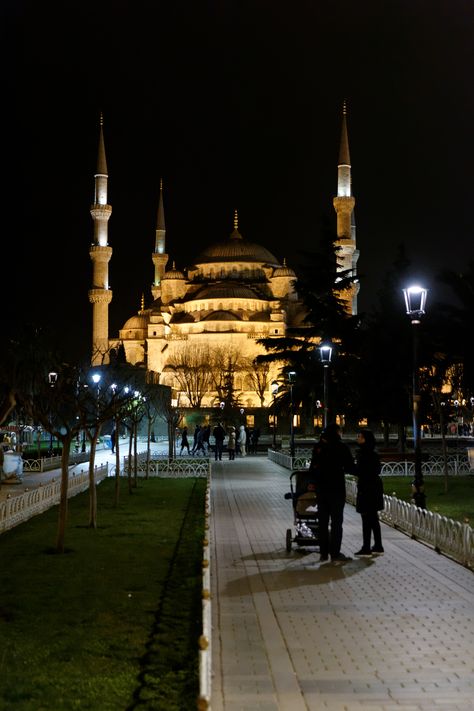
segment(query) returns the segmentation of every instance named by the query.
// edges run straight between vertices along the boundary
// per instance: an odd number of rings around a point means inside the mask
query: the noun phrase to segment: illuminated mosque
[[[176,375],[176,366],[201,358],[210,365],[215,353],[225,354],[235,364],[232,376],[235,395],[245,408],[268,407],[272,402],[271,382],[278,377],[278,367],[271,365],[258,392],[255,386],[254,358],[266,351],[257,341],[264,338],[282,338],[304,323],[305,308],[295,289],[296,275],[284,258],[282,262],[265,247],[248,240],[240,233],[237,210],[234,215],[233,230],[230,235],[203,249],[185,273],[179,270],[168,252],[162,182],[160,188],[156,233],[151,257],[153,277],[150,304],[147,308],[143,297],[140,311],[128,319],[115,337],[110,335],[108,313],[113,294],[109,286],[109,262],[113,254],[108,238],[108,223],[112,210],[107,199],[108,174],[102,122],[101,119],[94,202],[91,208],[94,232],[90,253],[93,267],[93,283],[88,295],[93,314],[92,335],[92,366],[108,363],[111,350],[123,346],[127,362],[144,366],[155,381],[172,387],[182,408],[193,405]],[[340,269],[355,272],[359,253],[356,247],[354,212],[355,201],[351,187],[351,167],[348,138],[346,109],[344,104],[337,176],[337,195],[332,199],[336,214]],[[349,313],[356,314],[358,285],[341,294]],[[218,388],[210,386],[200,403],[201,407],[214,407],[219,400]]]

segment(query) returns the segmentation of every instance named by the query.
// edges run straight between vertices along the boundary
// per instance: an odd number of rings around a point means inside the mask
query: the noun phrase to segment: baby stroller
[[[286,534],[286,550],[290,553],[292,546],[292,542],[301,547],[319,546],[317,500],[314,481],[314,476],[310,470],[295,470],[290,476],[290,487],[291,491],[285,494],[285,499],[289,499],[292,501],[294,516],[295,537],[293,537],[291,528],[287,529]]]

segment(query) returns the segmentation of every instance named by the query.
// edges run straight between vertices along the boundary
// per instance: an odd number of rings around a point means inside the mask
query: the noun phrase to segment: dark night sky
[[[89,354],[91,311],[87,296],[92,270],[88,252],[93,230],[89,209],[93,196],[100,110],[104,113],[110,204],[109,241],[114,251],[109,269],[114,297],[110,309],[111,336],[138,309],[142,290],[149,297],[160,176],[164,179],[168,253],[181,269],[191,263],[201,247],[230,235],[234,207],[239,209],[241,233],[295,266],[299,253],[317,243],[320,218],[327,216],[336,223],[331,198],[335,195],[342,100],[347,99],[361,282],[359,311],[369,310],[399,243],[405,243],[414,271],[430,289],[433,302],[440,292],[434,276],[442,266],[460,269],[473,257],[472,163],[474,35],[474,5],[471,0],[358,0],[323,1],[231,0],[217,2],[140,0],[37,2],[3,0],[0,19],[4,34],[4,157],[3,264],[17,281],[12,288],[2,279],[2,298],[11,319],[28,314],[53,325],[67,344],[75,342],[78,354]]]

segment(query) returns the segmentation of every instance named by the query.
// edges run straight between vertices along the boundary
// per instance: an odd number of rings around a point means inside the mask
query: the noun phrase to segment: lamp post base
[[[412,498],[414,505],[422,509],[426,509],[426,495],[424,492],[424,483],[414,480],[412,483]]]

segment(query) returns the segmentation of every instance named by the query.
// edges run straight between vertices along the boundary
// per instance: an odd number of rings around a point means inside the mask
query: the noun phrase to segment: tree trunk
[[[138,454],[137,450],[138,428],[138,424],[136,421],[134,424],[134,487],[137,488],[138,482],[137,480],[138,478],[137,472],[138,468]]]
[[[447,451],[446,438],[444,420],[443,406],[440,404],[439,414],[440,418],[440,424],[442,445],[442,449],[444,470],[444,488],[446,494],[448,492],[449,484],[448,462]]]
[[[115,424],[115,428],[116,434],[115,443],[116,465],[115,479],[114,500],[114,506],[117,507],[119,502],[120,486],[120,419],[116,417]]]
[[[97,444],[100,432],[100,427],[98,427],[91,441],[91,445],[89,465],[89,527],[96,529],[97,527],[97,493],[95,477],[95,456]]]
[[[68,493],[69,471],[69,454],[71,442],[71,437],[69,433],[62,441],[61,472],[61,480],[57,535],[56,546],[56,551],[61,554],[64,553],[65,534],[67,521],[68,505]]]
[[[152,420],[150,417],[148,420],[147,443],[147,450],[146,465],[145,478],[147,479],[149,478],[150,456],[151,430],[152,432]]]
[[[127,470],[128,486],[129,494],[133,494],[132,485],[132,479],[131,475],[132,469],[132,457],[133,437],[133,433],[134,429],[132,424],[129,431],[129,448],[128,465]]]

